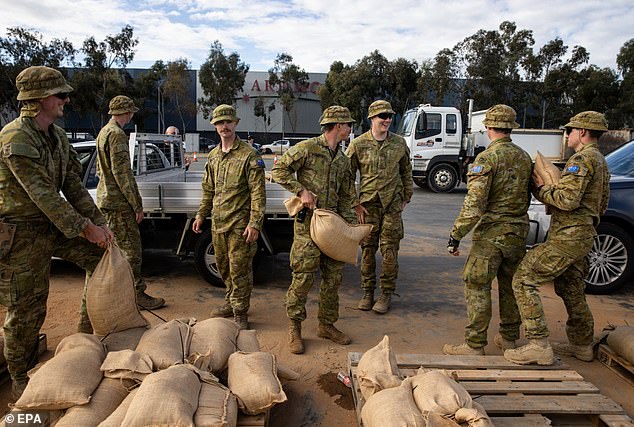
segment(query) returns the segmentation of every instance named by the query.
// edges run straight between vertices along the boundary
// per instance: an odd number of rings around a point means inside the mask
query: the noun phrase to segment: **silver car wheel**
[[[618,279],[624,272],[627,266],[628,260],[627,250],[623,242],[613,236],[605,234],[596,235],[592,249],[588,255],[589,261],[589,273],[586,281],[590,284],[596,286],[603,286],[608,285]]]

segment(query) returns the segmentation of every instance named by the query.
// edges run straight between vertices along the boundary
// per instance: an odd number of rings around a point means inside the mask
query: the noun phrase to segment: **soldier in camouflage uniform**
[[[390,309],[391,297],[395,290],[398,273],[398,253],[400,241],[404,236],[402,217],[402,211],[413,195],[413,182],[409,151],[404,138],[389,132],[394,112],[389,101],[377,100],[369,106],[368,117],[371,121],[371,129],[351,142],[346,154],[350,158],[353,176],[360,171],[360,192],[353,205],[360,224],[368,223],[374,226],[369,237],[362,242],[361,288],[365,292],[357,307],[365,311],[372,309],[375,313],[384,314]],[[374,290],[376,286],[376,252],[380,248],[382,258],[380,284],[381,296],[374,302]]]
[[[63,117],[63,108],[69,101],[69,92],[73,91],[59,71],[47,67],[37,66],[25,69],[17,76],[16,86],[19,90],[18,99],[21,103],[21,116],[5,126],[0,133],[0,227],[2,239],[0,254],[0,303],[7,309],[4,326],[4,354],[13,383],[13,396],[17,399],[26,387],[28,370],[35,366],[38,356],[38,335],[46,315],[51,257],[57,256],[75,263],[90,273],[101,259],[104,249],[113,239],[105,219],[82,184],[82,168],[64,130],[53,123]],[[86,311],[83,303],[81,313],[85,317]]]
[[[136,301],[140,308],[149,309],[157,309],[163,306],[165,302],[164,298],[152,297],[145,292],[147,287],[141,275],[142,253],[141,237],[138,224],[144,219],[142,202],[131,167],[128,138],[122,128],[130,122],[134,114],[138,109],[134,104],[133,100],[125,96],[120,95],[113,98],[109,104],[111,119],[99,133],[96,141],[97,149],[97,172],[100,179],[97,188],[97,204],[106,218],[109,225],[115,236],[117,244],[121,248],[130,264],[134,278],[136,294]]]
[[[352,342],[350,338],[333,325],[338,319],[338,290],[342,280],[343,262],[334,260],[323,254],[310,237],[310,224],[313,209],[317,207],[334,211],[351,223],[355,223],[356,219],[351,207],[354,196],[354,182],[350,169],[350,162],[340,148],[340,143],[349,136],[353,120],[348,109],[340,106],[331,106],[324,111],[320,119],[323,135],[300,142],[288,150],[273,168],[272,173],[274,180],[291,192],[301,198],[305,209],[296,216],[294,224],[294,239],[290,256],[290,263],[292,271],[292,282],[285,297],[286,311],[289,318],[289,351],[295,354],[304,353],[304,346],[301,335],[301,324],[306,318],[306,303],[308,294],[313,285],[315,273],[320,269],[321,275],[318,318],[318,337],[329,339],[340,345],[346,345]]]
[[[529,186],[533,163],[527,153],[512,142],[510,135],[513,128],[520,127],[515,121],[516,113],[511,107],[499,104],[488,109],[483,122],[487,130],[487,135],[491,142],[486,149],[477,156],[468,173],[468,191],[461,211],[450,233],[449,252],[455,256],[459,255],[459,242],[473,229],[473,244],[464,268],[463,277],[465,284],[464,292],[467,305],[468,324],[465,328],[465,342],[455,345],[445,344],[442,353],[454,355],[483,355],[487,340],[487,331],[492,316],[491,283],[497,276],[500,320],[499,334],[494,337],[495,344],[502,349],[515,348],[515,342],[519,337],[520,317],[511,284],[513,276],[525,252],[525,241],[529,228],[527,210],[530,203]]]
[[[239,121],[234,107],[223,104],[214,109],[211,122],[215,127],[221,138],[221,143],[209,153],[202,184],[203,194],[193,227],[194,232],[201,233],[204,220],[211,214],[212,224],[212,238],[218,270],[226,286],[224,304],[211,313],[212,317],[234,317],[234,321],[243,329],[248,329],[248,313],[253,282],[252,262],[257,250],[257,243],[264,217],[266,201],[264,170],[265,164],[255,149],[240,139],[235,132]]]
[[[534,196],[550,207],[552,213],[551,224],[546,242],[530,250],[518,268],[512,284],[520,312],[528,344],[522,347],[505,351],[504,356],[507,360],[520,364],[533,364],[548,365],[554,363],[553,351],[585,361],[593,361],[592,345],[594,330],[593,317],[585,297],[585,278],[588,272],[587,254],[592,247],[600,217],[607,208],[609,196],[609,171],[604,158],[598,148],[598,139],[607,129],[607,122],[603,114],[591,110],[576,115],[566,124],[567,146],[576,151],[567,162],[558,185],[546,185],[537,174],[533,174]],[[550,345],[548,339],[549,333],[538,289],[541,284],[553,281],[556,294],[562,298],[568,315],[566,330],[569,343]]]

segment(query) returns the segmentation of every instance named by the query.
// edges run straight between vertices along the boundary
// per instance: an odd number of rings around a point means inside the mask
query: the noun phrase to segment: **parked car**
[[[289,140],[283,139],[285,140],[277,140],[270,144],[261,145],[261,149],[264,154],[283,154],[291,145]]]
[[[633,277],[634,269],[634,139],[606,156],[606,160],[611,174],[610,185],[610,197],[607,211],[601,217],[594,244],[589,254],[590,269],[586,282],[586,292],[600,294],[609,293],[631,282]],[[534,198],[529,211],[529,216],[531,228],[527,240],[529,246],[542,242],[546,239],[551,217],[546,215],[544,205]]]

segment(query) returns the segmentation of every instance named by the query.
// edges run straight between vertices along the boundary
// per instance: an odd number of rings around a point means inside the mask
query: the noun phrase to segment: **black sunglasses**
[[[392,118],[392,114],[390,113],[381,113],[377,115],[379,118],[384,120]]]
[[[58,93],[54,94],[54,96],[61,100],[65,100],[69,98],[69,93],[63,92],[62,93]]]
[[[577,128],[575,128],[569,127],[565,129],[565,131],[566,135],[570,135],[573,130]]]

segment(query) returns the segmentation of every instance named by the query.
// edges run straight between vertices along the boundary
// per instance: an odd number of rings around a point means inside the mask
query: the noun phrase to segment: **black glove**
[[[458,249],[460,242],[461,241],[454,239],[450,234],[449,240],[447,246],[448,252],[451,254],[455,253]]]

